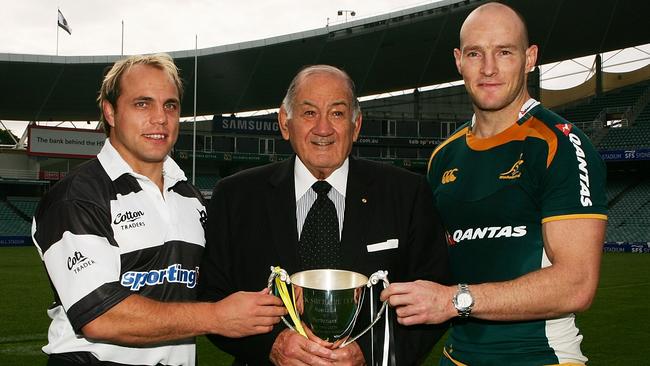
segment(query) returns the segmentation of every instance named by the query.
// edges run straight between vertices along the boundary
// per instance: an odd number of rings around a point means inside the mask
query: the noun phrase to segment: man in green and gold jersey
[[[525,23],[516,11],[500,3],[488,3],[477,8],[467,17],[460,30],[460,48],[454,50],[455,61],[473,103],[474,116],[434,151],[429,166],[428,177],[447,232],[448,249],[455,286],[444,286],[427,281],[393,284],[382,293],[396,309],[401,324],[439,323],[452,319],[452,325],[440,365],[580,365],[587,361],[580,348],[582,337],[574,321],[574,313],[586,310],[593,300],[598,282],[601,254],[606,224],[605,165],[587,137],[573,125],[544,107],[530,96],[526,88],[527,73],[535,67],[538,48],[529,44]]]

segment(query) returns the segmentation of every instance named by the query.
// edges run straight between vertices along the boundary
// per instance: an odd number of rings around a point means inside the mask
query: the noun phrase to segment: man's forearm
[[[193,337],[200,334],[216,332],[218,329],[210,329],[211,322],[205,321],[205,315],[215,311],[214,304],[208,303],[166,303],[149,299],[139,295],[131,295],[94,320],[85,325],[82,330],[86,338],[120,344],[134,345],[154,344],[172,340]]]
[[[511,321],[537,319],[546,319],[558,317],[568,313],[583,311],[588,308],[596,288],[586,279],[567,277],[563,271],[552,266],[528,274],[512,281],[489,283],[469,286],[475,300],[475,305],[472,311],[473,317],[489,320],[504,321]]]
[[[606,222],[601,220],[568,220],[544,224],[543,229],[546,252],[551,265],[510,281],[473,285],[469,285],[475,300],[475,306],[472,311],[472,316],[489,320],[517,320],[551,318],[574,312],[584,311],[590,306],[596,291],[599,277],[601,256]]]
[[[265,290],[258,292],[237,292],[217,302],[171,303],[160,302],[137,295],[131,295],[82,328],[83,333],[87,338],[122,344],[154,344],[175,339],[181,339],[203,334],[218,334],[229,337],[235,338],[270,332],[280,320],[280,316],[285,315],[286,311],[278,297],[270,295]]]

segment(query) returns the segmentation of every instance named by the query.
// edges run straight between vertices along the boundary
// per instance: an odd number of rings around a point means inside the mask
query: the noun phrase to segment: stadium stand
[[[213,189],[217,182],[221,177],[217,175],[197,175],[196,177],[195,184],[198,189],[203,191],[204,190],[210,191]]]
[[[5,201],[0,201],[0,236],[29,236],[31,229],[31,223],[22,217]]]
[[[563,109],[558,110],[558,113],[571,122],[590,122],[596,119],[601,112],[608,108],[623,109],[631,107],[639,98],[650,85],[650,82],[643,82],[635,85],[613,90],[605,93],[600,96],[594,96],[573,106]]]
[[[39,202],[40,197],[13,197],[9,196],[7,199],[7,203],[15,208],[21,212],[25,217],[29,218],[33,217]]]
[[[609,216],[609,220],[606,241],[611,242],[650,242],[650,179],[646,179],[639,182],[626,185],[626,181],[618,181],[612,180],[608,182],[608,199],[610,199]]]
[[[614,128],[610,128],[608,132],[598,144],[599,149],[622,149],[644,147],[650,146],[650,103],[642,111],[637,118],[634,124],[628,127]]]
[[[563,107],[555,108],[556,112],[579,127],[589,136],[599,149],[616,149],[643,146],[647,145],[650,140],[650,123],[644,125],[643,121],[650,121],[650,108],[647,103],[650,98],[650,81],[645,81],[608,91],[599,96],[593,96]],[[615,122],[613,126],[608,125],[609,121]],[[637,116],[636,110],[640,111]]]

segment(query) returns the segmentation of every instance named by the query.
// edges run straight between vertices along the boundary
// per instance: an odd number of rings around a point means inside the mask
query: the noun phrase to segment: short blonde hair
[[[109,102],[115,109],[117,105],[117,100],[121,93],[121,78],[133,65],[146,65],[154,67],[166,72],[175,85],[178,91],[179,100],[182,100],[183,92],[183,84],[179,74],[179,70],[176,66],[172,58],[167,54],[162,54],[144,55],[134,55],[118,61],[111,68],[104,77],[97,99],[100,111],[100,121],[107,136],[110,134],[110,127],[105,118],[102,105],[104,101]]]

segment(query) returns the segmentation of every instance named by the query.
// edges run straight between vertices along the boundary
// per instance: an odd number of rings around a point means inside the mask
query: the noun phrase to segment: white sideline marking
[[[28,341],[42,341],[47,342],[47,333],[37,333],[35,334],[24,334],[0,337],[0,344],[11,343],[23,342]]]
[[[640,287],[643,286],[650,285],[650,282],[641,282],[641,283],[622,285],[612,286],[600,287],[596,290],[618,289],[619,288]]]

